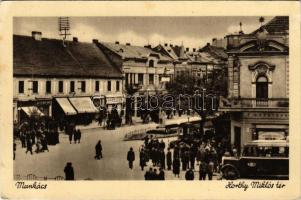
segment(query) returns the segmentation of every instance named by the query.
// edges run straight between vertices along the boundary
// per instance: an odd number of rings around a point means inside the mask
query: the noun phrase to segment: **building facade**
[[[250,34],[236,34],[227,36],[228,70],[228,98],[221,101],[220,107],[220,111],[229,112],[230,116],[231,129],[230,134],[231,142],[239,151],[243,144],[251,140],[258,139],[283,139],[288,136],[289,124],[289,52],[288,39],[289,35],[288,26],[288,17],[276,17],[269,22]]]
[[[33,32],[31,37],[27,36],[14,35],[13,41],[14,55],[13,85],[14,89],[13,96],[14,121],[19,123],[25,120],[33,111],[38,113],[43,116],[58,118],[70,116],[74,117],[77,115],[89,114],[92,116],[99,112],[100,106],[109,108],[113,106],[120,110],[123,108],[124,100],[122,85],[123,85],[123,79],[122,74],[117,67],[114,66],[94,43],[88,43],[78,42],[77,37],[70,41],[66,41],[43,38],[40,32]]]

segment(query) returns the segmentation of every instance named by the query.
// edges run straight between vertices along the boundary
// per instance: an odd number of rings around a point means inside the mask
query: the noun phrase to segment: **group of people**
[[[20,140],[21,142],[21,146],[22,148],[26,148],[26,155],[28,152],[32,155],[34,150],[35,153],[40,153],[45,151],[49,151],[48,146],[48,144],[54,145],[58,143],[59,143],[59,133],[54,131],[49,131],[45,129],[40,129],[36,130],[32,129],[34,130],[20,130],[19,135]],[[36,147],[35,148],[35,149],[32,148]]]
[[[74,144],[79,143],[80,143],[81,137],[81,133],[80,129],[76,129],[75,127],[73,128],[69,131],[68,132],[70,145],[72,143],[72,139],[74,140]]]
[[[213,139],[202,140],[189,144],[181,142],[175,145],[173,149],[168,145],[166,154],[165,149],[166,146],[163,140],[160,141],[152,136],[145,138],[144,143],[140,149],[140,163],[141,170],[144,170],[144,167],[147,166],[147,162],[152,161],[152,167],[159,167],[161,171],[168,170],[168,171],[172,170],[173,174],[177,177],[180,177],[181,170],[185,172],[185,180],[195,180],[195,172],[198,171],[199,175],[199,180],[212,180],[214,173],[219,171],[221,160],[223,155],[228,155],[230,151],[220,142],[218,143]],[[149,179],[149,174],[152,174],[158,170],[150,167],[149,170],[145,174],[145,180],[160,180],[162,179]]]

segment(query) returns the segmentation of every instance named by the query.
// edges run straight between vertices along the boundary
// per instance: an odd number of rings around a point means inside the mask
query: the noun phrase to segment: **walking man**
[[[102,149],[101,140],[99,140],[95,147],[96,154],[94,158],[100,160],[98,159],[103,158],[102,153]]]
[[[132,147],[131,147],[127,154],[127,159],[129,163],[129,168],[132,169],[133,169],[133,162],[135,159],[135,154]]]
[[[65,175],[65,180],[74,180],[74,171],[72,165],[72,163],[71,162],[67,162],[67,163],[64,169]]]
[[[171,170],[172,162],[172,155],[170,150],[168,147],[168,151],[166,156],[167,162],[167,169],[170,170]]]

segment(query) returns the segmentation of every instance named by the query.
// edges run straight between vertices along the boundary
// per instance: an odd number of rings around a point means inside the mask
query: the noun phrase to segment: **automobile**
[[[221,167],[222,177],[229,180],[234,180],[240,178],[260,178],[283,179],[288,179],[289,175],[289,144],[288,140],[254,140],[244,145],[243,150],[241,156],[222,156],[222,162]]]
[[[152,129],[147,131],[146,133],[149,134],[177,134],[178,132],[178,128],[176,127],[168,126],[160,125],[155,128],[157,129]]]

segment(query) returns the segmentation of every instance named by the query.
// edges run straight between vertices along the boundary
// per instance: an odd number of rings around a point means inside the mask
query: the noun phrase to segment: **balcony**
[[[276,109],[283,109],[287,110],[289,106],[289,99],[287,98],[270,98],[266,99],[252,98],[234,98],[230,99],[222,98],[220,101],[219,107],[221,111],[233,110],[237,110],[260,109],[260,110],[268,108],[269,109],[275,108]]]

